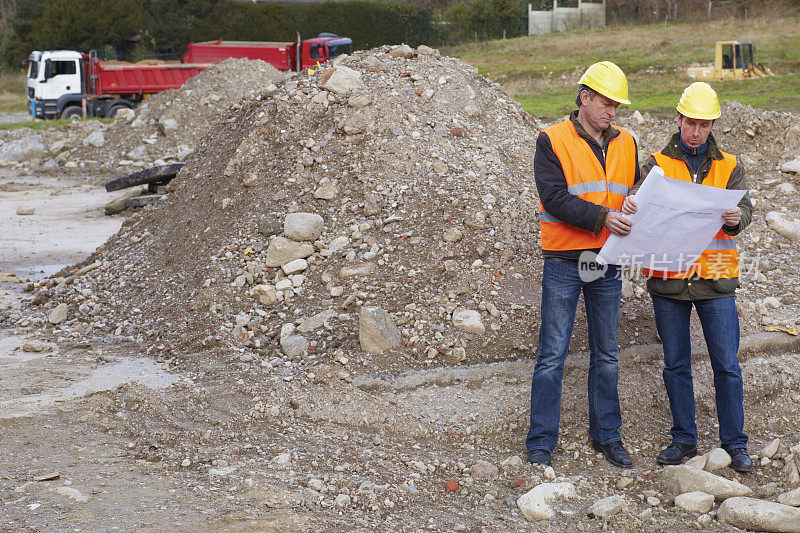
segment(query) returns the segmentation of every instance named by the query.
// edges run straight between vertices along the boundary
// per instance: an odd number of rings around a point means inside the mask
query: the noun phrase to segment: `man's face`
[[[678,122],[680,129],[682,139],[685,144],[692,148],[696,148],[704,144],[712,130],[714,120],[702,120],[683,116],[678,114]]]
[[[590,126],[600,132],[609,127],[616,114],[619,103],[600,94],[595,94],[591,97],[588,91],[581,91],[581,101],[582,105],[581,112],[581,116],[589,122]]]

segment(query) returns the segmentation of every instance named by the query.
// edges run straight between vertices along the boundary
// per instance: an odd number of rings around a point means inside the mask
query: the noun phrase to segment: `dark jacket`
[[[705,279],[696,276],[686,279],[668,279],[652,278],[648,279],[647,286],[649,292],[658,296],[683,300],[698,300],[734,296],[739,283],[738,278],[713,280]],[[685,161],[695,183],[701,183],[709,173],[713,160],[722,160],[723,156],[712,134],[708,138],[705,158],[699,166],[697,173],[692,171],[685,155],[680,148],[680,133],[675,133],[661,153],[669,157]],[[729,235],[736,236],[749,225],[752,219],[753,205],[747,192],[737,205],[741,211],[741,220],[737,226],[722,225],[723,231]],[[744,167],[738,161],[728,181],[727,189],[748,190]],[[646,176],[656,164],[655,158],[650,156],[642,168],[642,175]],[[635,193],[640,186],[636,186],[631,194]]]
[[[599,234],[603,228],[609,208],[585,200],[568,192],[566,178],[559,160],[552,147],[551,141],[545,132],[541,132],[537,139],[534,161],[534,174],[539,197],[545,210],[550,214],[561,221],[579,228]],[[585,140],[605,170],[605,154],[611,141],[620,134],[612,125],[602,132],[603,146],[599,145],[595,139],[588,134],[577,119],[578,111],[573,111],[569,117],[580,137]],[[545,249],[542,254],[546,257],[558,257],[577,260],[582,250],[550,251]],[[641,177],[637,156],[634,186],[639,182]],[[598,252],[599,248],[592,251]]]

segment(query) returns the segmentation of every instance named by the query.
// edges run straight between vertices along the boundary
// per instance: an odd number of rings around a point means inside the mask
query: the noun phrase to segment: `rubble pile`
[[[531,171],[538,124],[498,87],[461,62],[424,48],[409,58],[390,56],[387,48],[359,53],[320,71],[295,77],[265,98],[231,108],[197,148],[202,157],[192,157],[171,185],[168,197],[126,222],[122,230],[88,261],[101,267],[50,290],[51,303],[70,302],[72,318],[85,326],[135,338],[150,337],[173,346],[224,344],[252,350],[269,359],[278,354],[294,358],[308,351],[337,358],[370,342],[358,324],[378,320],[376,343],[389,342],[385,348],[405,346],[419,360],[477,358],[488,344],[494,346],[484,358],[521,349],[532,323],[536,298],[508,298],[508,284],[531,285],[538,266],[536,214],[538,207]],[[384,339],[398,326],[403,339]]]

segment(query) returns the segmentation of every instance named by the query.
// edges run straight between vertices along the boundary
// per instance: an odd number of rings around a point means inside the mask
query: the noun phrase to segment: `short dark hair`
[[[579,87],[575,102],[578,107],[582,106],[581,105],[581,92],[586,91],[589,93],[590,98],[592,98],[599,93],[593,89],[587,86],[588,85],[580,84]]]

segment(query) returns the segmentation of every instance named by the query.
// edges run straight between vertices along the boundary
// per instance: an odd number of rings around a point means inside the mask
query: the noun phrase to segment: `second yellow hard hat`
[[[610,61],[603,61],[594,64],[589,67],[579,80],[579,84],[587,86],[610,99],[623,104],[630,104],[628,97],[628,83],[624,73],[617,65]]]
[[[721,114],[719,102],[716,93],[708,83],[702,82],[694,82],[685,89],[682,94],[676,109],[682,115],[691,118],[703,120],[713,120],[719,118]]]

